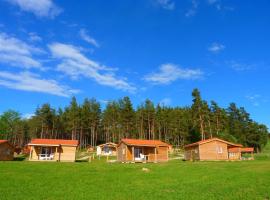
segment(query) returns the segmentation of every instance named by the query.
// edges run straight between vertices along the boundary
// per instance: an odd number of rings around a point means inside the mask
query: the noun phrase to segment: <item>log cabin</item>
[[[117,146],[117,144],[110,142],[107,143],[98,145],[97,148],[97,155],[106,156],[116,156]]]
[[[158,140],[151,140],[129,139],[122,139],[118,145],[117,152],[117,160],[120,162],[156,162],[154,163],[160,162],[164,162],[168,161],[168,144]]]
[[[29,160],[32,161],[49,161],[68,162],[74,162],[76,159],[76,150],[79,144],[78,140],[72,140],[52,139],[32,139],[32,141],[27,145],[30,147],[30,151]]]
[[[253,158],[253,153],[254,149],[252,148],[245,148],[240,144],[236,144],[217,138],[210,138],[212,139],[203,140],[190,144],[186,145],[184,148],[185,152],[184,156],[186,161],[187,160],[192,160],[190,161],[199,160],[204,161],[211,160],[242,160],[242,154],[247,152],[251,153],[251,154]]]
[[[7,141],[9,140],[0,140],[0,161],[10,161],[14,159],[14,147]]]

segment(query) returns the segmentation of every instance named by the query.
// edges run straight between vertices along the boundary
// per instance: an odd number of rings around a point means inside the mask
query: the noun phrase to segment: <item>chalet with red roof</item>
[[[32,139],[32,140],[28,145],[30,148],[30,153],[29,160],[32,161],[61,161],[74,162],[76,158],[75,156],[76,154],[76,150],[79,144],[78,140],[72,140],[52,139]]]
[[[7,141],[9,140],[0,140],[0,161],[8,161],[13,160],[14,156],[14,147]]]
[[[246,153],[251,154],[250,159],[253,159],[253,156],[254,148],[245,148],[240,144],[236,144],[217,138],[210,138],[212,139],[203,140],[187,145],[184,147],[185,151],[185,160],[239,160],[243,159],[242,155]]]
[[[151,140],[129,139],[122,139],[118,145],[117,152],[117,160],[120,162],[164,162],[168,161],[168,149],[169,145],[159,140]]]

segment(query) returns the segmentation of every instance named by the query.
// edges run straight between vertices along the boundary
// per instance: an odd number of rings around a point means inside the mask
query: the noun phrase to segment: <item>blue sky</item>
[[[257,1],[203,0],[141,0],[131,1],[127,0],[111,1],[93,0],[89,1],[41,0],[0,0],[0,113],[12,107],[25,115],[33,113],[36,107],[42,103],[49,102],[55,107],[67,105],[74,94],[80,102],[86,97],[94,97],[103,103],[129,95],[136,106],[148,98],[157,103],[161,102],[171,106],[183,106],[191,104],[191,92],[194,87],[199,88],[204,99],[217,101],[220,106],[226,107],[230,102],[234,102],[239,106],[244,106],[255,120],[270,126],[269,117],[270,85],[269,81],[270,67],[270,25],[270,2],[266,0]]]

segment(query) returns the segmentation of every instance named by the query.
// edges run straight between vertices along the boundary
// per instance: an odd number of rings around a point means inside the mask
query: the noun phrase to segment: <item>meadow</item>
[[[115,199],[119,200],[136,199],[233,199],[231,200],[258,199],[263,200],[270,199],[270,160],[241,161],[229,162],[186,162],[178,160],[173,160],[167,163],[155,164],[134,164],[108,163],[103,159],[99,160],[94,160],[90,163],[86,162],[66,163],[16,161],[8,162],[0,162],[0,199],[83,199]],[[143,171],[142,168],[149,168],[148,172]]]

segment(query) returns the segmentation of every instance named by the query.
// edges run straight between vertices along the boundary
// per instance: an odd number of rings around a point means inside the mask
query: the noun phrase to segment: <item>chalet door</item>
[[[50,156],[52,152],[52,147],[41,147],[41,151],[40,158],[41,160],[45,160],[49,159]]]
[[[135,147],[134,150],[134,156],[135,162],[137,159],[137,161],[141,160],[142,148],[139,148]]]

